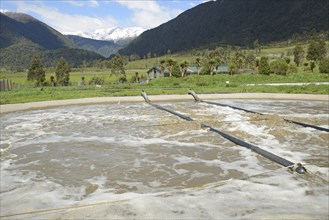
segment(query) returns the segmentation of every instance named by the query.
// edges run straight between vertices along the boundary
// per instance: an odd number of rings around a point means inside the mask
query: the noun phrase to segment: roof
[[[198,73],[198,68],[195,66],[188,66],[187,68],[187,72],[192,73]]]
[[[217,73],[225,73],[229,72],[229,70],[228,65],[224,64],[223,64],[219,66],[218,66],[216,70]]]
[[[161,69],[158,67],[154,66],[148,70],[147,73],[154,72],[152,71],[161,72]]]
[[[157,66],[154,66],[147,71],[148,74],[153,71],[160,72],[161,72],[161,67]],[[164,72],[165,73],[169,73],[169,71],[168,67],[165,67]]]

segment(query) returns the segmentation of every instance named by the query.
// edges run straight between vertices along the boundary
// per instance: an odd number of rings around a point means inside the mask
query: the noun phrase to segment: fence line
[[[5,80],[0,80],[0,91],[2,92],[7,91],[11,91],[11,90],[16,88],[19,87],[19,84],[12,83],[12,81],[8,79],[3,79]]]

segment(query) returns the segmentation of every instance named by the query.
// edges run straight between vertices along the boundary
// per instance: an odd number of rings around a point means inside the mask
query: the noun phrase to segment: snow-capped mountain
[[[68,35],[74,35],[82,37],[87,38],[98,40],[103,40],[112,41],[117,44],[123,46],[128,44],[134,39],[140,35],[141,33],[145,31],[146,30],[140,27],[133,27],[123,28],[117,27],[115,28],[98,29],[90,33],[80,31],[76,32],[66,32],[63,34]]]

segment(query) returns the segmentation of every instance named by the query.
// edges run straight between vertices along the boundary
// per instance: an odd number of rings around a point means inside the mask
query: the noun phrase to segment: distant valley
[[[145,31],[146,30],[140,27],[132,27],[124,28],[114,27],[116,28],[100,29],[96,30],[90,33],[80,31],[74,32],[66,32],[62,34],[69,35],[73,35],[96,40],[108,41],[112,41],[116,44],[123,47],[127,45],[134,39],[139,36],[139,35]]]
[[[116,53],[118,50],[123,48],[129,44],[133,40],[146,30],[145,29],[138,27],[121,28],[115,27],[117,28],[102,29],[96,30],[90,33],[79,31],[78,32],[64,33],[64,34],[80,48],[95,52],[107,58]]]
[[[64,35],[46,24],[31,16],[23,13],[5,11],[0,12],[0,66],[5,68],[22,70],[30,65],[33,55],[38,54],[41,56],[43,63],[46,67],[50,66],[54,66],[59,58],[63,57],[73,66],[79,66],[84,62],[90,63],[95,60],[102,60],[107,58],[114,54],[128,44],[144,30],[140,28],[118,28],[97,30],[91,34],[84,33],[80,35],[91,37],[89,38],[71,35]]]

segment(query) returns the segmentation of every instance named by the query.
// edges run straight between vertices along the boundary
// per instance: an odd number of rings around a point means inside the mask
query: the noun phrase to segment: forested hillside
[[[8,12],[5,14],[0,13],[0,22],[1,26],[0,39],[0,48],[4,48],[11,45],[19,42],[23,38],[28,39],[34,43],[39,45],[43,48],[53,50],[51,49],[68,48],[73,48],[76,46],[64,36],[60,33],[47,25],[32,17],[26,14],[10,12]]]
[[[21,13],[7,12],[4,14],[0,12],[0,66],[4,68],[15,70],[21,70],[28,67],[30,65],[33,55],[38,54],[42,57],[43,62],[45,66],[53,66],[61,56],[68,60],[71,66],[78,66],[82,64],[84,60],[89,61],[97,59],[104,59],[104,57],[96,53],[77,49],[76,45],[66,37],[57,31],[36,19],[28,15]]]
[[[144,57],[148,53],[161,55],[169,51],[176,52],[198,48],[215,44],[244,46],[253,47],[255,42],[262,44],[290,39],[295,34],[301,34],[309,31],[316,32],[329,30],[329,1],[325,0],[309,1],[311,0],[235,0],[219,0],[204,3],[184,12],[174,19],[158,27],[145,32],[125,48],[120,50],[120,54],[129,55],[136,53]]]

